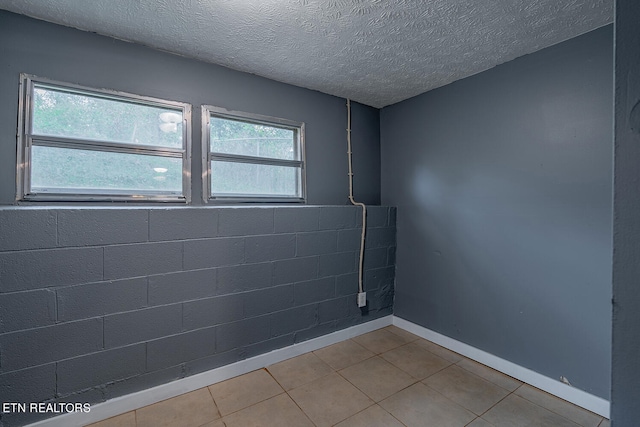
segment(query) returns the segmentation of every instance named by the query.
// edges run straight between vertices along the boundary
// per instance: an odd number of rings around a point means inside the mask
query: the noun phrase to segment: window
[[[190,198],[189,159],[191,106],[187,104],[58,83],[23,75],[21,83],[22,99],[18,156],[18,200],[156,201],[188,202]]]
[[[219,108],[203,105],[203,151],[206,155],[203,166],[205,182],[206,199],[220,201],[305,202],[304,142],[304,124],[276,118],[232,112]]]

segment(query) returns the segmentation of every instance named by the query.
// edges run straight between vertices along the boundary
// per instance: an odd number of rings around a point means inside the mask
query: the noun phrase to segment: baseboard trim
[[[54,427],[62,425],[73,427],[80,427],[152,404],[271,365],[290,358],[370,332],[393,324],[398,327],[508,375],[604,417],[609,418],[611,404],[606,400],[573,387],[441,334],[398,317],[390,315],[306,341],[218,368],[148,389],[109,400],[92,406],[90,413],[79,413],[67,414],[40,421],[29,425],[29,427]]]
[[[609,418],[610,412],[610,403],[606,400],[565,384],[558,380],[553,379],[461,342],[393,315],[393,325],[412,333],[462,355],[499,371],[544,391],[604,417]]]
[[[89,413],[71,413],[43,420],[29,425],[29,427],[56,427],[62,425],[73,427],[79,427],[102,420],[152,404],[226,380],[279,362],[324,347],[391,325],[394,317],[390,315],[306,341],[218,368],[124,396],[118,397],[92,406]]]

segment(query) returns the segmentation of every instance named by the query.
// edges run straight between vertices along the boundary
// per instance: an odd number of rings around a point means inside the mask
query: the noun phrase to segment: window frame
[[[17,151],[16,202],[159,202],[187,204],[191,202],[191,120],[192,108],[191,104],[105,89],[99,89],[63,82],[22,73],[20,77],[20,88],[17,141]],[[136,104],[182,111],[182,148],[176,148],[114,142],[71,137],[33,135],[32,131],[33,127],[34,89],[36,85],[47,86],[53,90],[66,91],[71,93]],[[66,192],[34,192],[31,187],[31,150],[34,145],[40,146],[87,150],[105,153],[114,153],[146,155],[154,155],[160,157],[180,158],[182,165],[182,194],[178,195],[160,191],[120,191],[90,192],[80,188]]]
[[[219,107],[208,105],[202,105],[202,142],[203,198],[206,203],[215,203],[219,204],[234,203],[306,203],[306,172],[305,149],[305,123],[263,115],[229,110]],[[297,138],[297,148],[300,154],[300,160],[290,160],[212,152],[210,142],[210,117],[215,117],[248,123],[261,124],[269,126],[293,130]],[[258,194],[240,194],[234,195],[226,194],[212,195],[211,180],[211,164],[212,160],[217,160],[251,164],[296,167],[300,169],[299,196],[264,195]]]

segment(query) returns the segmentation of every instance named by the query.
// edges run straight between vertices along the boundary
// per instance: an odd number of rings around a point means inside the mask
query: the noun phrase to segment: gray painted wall
[[[611,320],[612,56],[612,26],[608,26],[381,110],[382,203],[398,206],[398,254],[394,314],[552,378],[567,377],[575,387],[604,398],[609,398]]]
[[[365,261],[365,282],[370,310],[363,314],[356,304],[360,209],[349,206],[176,207],[128,206],[103,207],[15,206],[15,163],[19,73],[23,72],[66,82],[186,102],[193,104],[193,177],[200,177],[200,104],[205,104],[306,122],[308,203],[319,205],[347,204],[346,107],[342,99],[142,47],[0,11],[0,206],[0,247],[0,395],[3,401],[24,402],[55,401],[97,402],[141,390],[392,313],[395,253],[395,208],[370,206]],[[356,198],[370,204],[380,204],[379,114],[376,109],[353,103],[353,141]],[[38,416],[1,414],[0,426],[22,425]],[[201,183],[193,180],[193,202],[200,200]]]
[[[370,206],[368,217],[368,237],[365,253],[365,281],[369,311],[363,315],[355,303],[358,286],[357,264],[360,239],[360,209],[348,206],[331,207],[303,206],[299,207],[149,208],[72,208],[32,209],[20,207],[0,209],[0,395],[3,401],[20,402],[57,401],[94,403],[140,390],[280,348],[392,313],[395,252],[395,208]],[[39,415],[1,414],[1,426],[21,425]]]
[[[637,285],[640,275],[640,133],[640,32],[637,27],[640,20],[640,3],[635,0],[616,0],[615,34],[615,136],[614,155],[615,161],[614,196],[613,309],[612,398],[611,418],[613,427],[637,426],[640,419],[640,364],[640,290]]]
[[[348,190],[346,144],[346,105],[343,99],[217,66],[153,50],[142,46],[35,20],[0,10],[0,92],[2,99],[0,106],[0,204],[12,204],[15,199],[15,162],[19,73],[26,73],[65,82],[138,94],[193,104],[192,164],[192,191],[194,204],[201,203],[201,135],[200,105],[212,105],[228,109],[306,122],[307,187],[309,204],[347,205]],[[354,103],[352,112],[355,189],[356,197],[369,204],[380,204],[379,110]]]

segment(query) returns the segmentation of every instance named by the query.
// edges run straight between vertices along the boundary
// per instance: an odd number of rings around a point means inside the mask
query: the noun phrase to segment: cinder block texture
[[[32,368],[0,374],[0,394],[3,402],[37,402],[54,398],[56,391],[56,363],[52,363]]]
[[[149,305],[157,305],[177,302],[194,300],[209,297],[215,295],[216,287],[217,270],[213,268],[198,270],[186,271],[150,276],[148,279],[148,301]]]
[[[60,246],[90,246],[114,244],[146,242],[148,238],[148,210],[140,209],[123,210],[119,209],[71,209],[58,211],[58,241]]]
[[[286,207],[275,209],[274,214],[274,232],[279,233],[302,232],[318,231],[319,223],[319,211],[318,207],[300,206],[295,207]]]
[[[258,264],[250,264],[219,268],[218,270],[217,281],[217,290],[218,294],[227,294],[240,292],[269,287],[272,283],[271,277],[272,263],[260,263]]]
[[[358,254],[351,252],[344,252],[342,253],[336,253],[321,255],[319,258],[319,266],[318,273],[320,277],[335,276],[349,273],[357,271],[358,265]]]
[[[270,331],[271,337],[275,337],[307,329],[314,326],[318,323],[317,304],[313,304],[273,313],[270,316]]]
[[[360,228],[351,228],[353,229],[339,230],[338,233],[338,238],[337,249],[339,252],[360,251],[362,234]]]
[[[240,208],[224,208],[220,209],[219,217],[218,232],[219,236],[252,235],[260,235],[273,233],[274,227],[274,208],[258,208],[242,207]]]
[[[104,248],[104,275],[106,279],[111,279],[142,276],[183,270],[182,269],[183,247],[183,242],[161,242],[159,243],[150,243],[123,245],[108,246]]]
[[[50,248],[56,247],[57,243],[56,226],[57,212],[49,210],[27,210],[26,209],[0,209],[0,234],[2,237],[0,240],[0,251],[19,250]]]
[[[0,374],[0,402],[12,402],[29,404],[30,402],[51,401],[56,397],[56,365],[53,363],[45,365],[4,374]],[[12,426],[22,426],[26,423],[34,422],[44,417],[47,414],[29,414],[16,412],[12,413],[2,413],[0,416],[0,425],[9,427]]]
[[[57,299],[58,321],[65,321],[82,319],[143,308],[147,305],[147,278],[141,278],[117,280],[64,287],[57,290]]]
[[[103,279],[103,248],[70,248],[68,249],[59,249],[7,252],[0,252],[0,293],[83,283],[98,281]]]
[[[356,216],[361,214],[361,208],[357,208],[352,206],[346,206],[342,207],[320,207],[319,224],[319,230],[329,230],[353,228],[356,226]]]
[[[265,289],[245,293],[244,308],[245,317],[254,317],[269,313],[271,313],[293,307],[294,297],[294,289],[293,285],[284,285],[282,286],[272,287]]]
[[[217,238],[215,239],[193,240],[184,242],[184,266],[186,270],[233,265],[244,263],[245,253],[245,242],[243,238]]]
[[[101,350],[103,346],[103,327],[101,318],[92,319],[66,323],[23,331],[14,332],[0,335],[0,372],[7,372],[48,363]]]
[[[335,296],[336,288],[336,279],[333,277],[324,278],[315,280],[299,282],[295,283],[294,288],[294,305],[304,305],[333,298]]]
[[[205,298],[187,302],[183,304],[183,330],[190,330],[241,320],[244,315],[244,301],[243,294],[234,294],[230,295],[210,298]]]
[[[388,225],[389,208],[384,206],[368,206],[367,209],[366,217],[367,227],[384,227]],[[360,226],[362,222],[361,215],[358,211],[357,220],[357,225]]]
[[[187,208],[177,209],[153,209],[149,211],[149,241],[155,241],[208,238],[217,236],[218,226],[218,211],[213,209],[201,208]]]
[[[382,247],[380,248],[370,249],[366,251],[364,259],[364,268],[367,270],[372,269],[379,268],[387,265],[388,253],[388,247]]]
[[[273,282],[275,285],[289,283],[293,283],[317,278],[318,266],[318,257],[314,256],[312,257],[308,257],[285,260],[277,261],[273,263]]]
[[[4,233],[0,248],[0,393],[11,401],[54,401],[58,399],[83,399],[95,403],[211,369],[392,313],[395,271],[395,211],[386,207],[370,207],[364,269],[364,287],[367,292],[368,311],[357,308],[360,208],[352,206],[222,207],[162,207],[155,208],[43,209],[0,209],[0,224]]]
[[[187,361],[202,358],[216,353],[216,327],[210,327],[166,337],[148,342],[147,345],[147,371],[151,372],[180,364]]]
[[[105,348],[111,348],[123,346],[129,344],[148,341],[152,339],[170,335],[178,333],[182,331],[182,304],[174,304],[170,305],[154,307],[140,310],[106,316],[104,319],[104,342]]]
[[[359,276],[358,272],[350,273],[351,274],[340,275],[336,277],[336,296],[355,295],[358,291],[358,284]]]
[[[243,320],[218,326],[216,330],[217,344],[217,349],[221,352],[230,350],[234,348],[244,347],[248,345],[266,340],[270,337],[269,333],[270,329],[269,319],[265,316],[261,316]]]
[[[281,259],[293,258],[296,253],[296,234],[281,234],[279,235],[253,236],[245,238],[245,259],[247,263],[255,263],[267,261],[271,261]]]
[[[50,325],[56,322],[56,295],[54,290],[41,290],[29,291],[5,294],[0,294],[0,333],[8,332]]]
[[[145,372],[146,356],[145,343],[131,346],[99,352],[58,362],[57,371],[58,394],[66,394],[122,379]]]
[[[296,249],[296,255],[300,257],[333,253],[337,251],[337,231],[318,231],[320,232],[300,233],[297,234]]]

